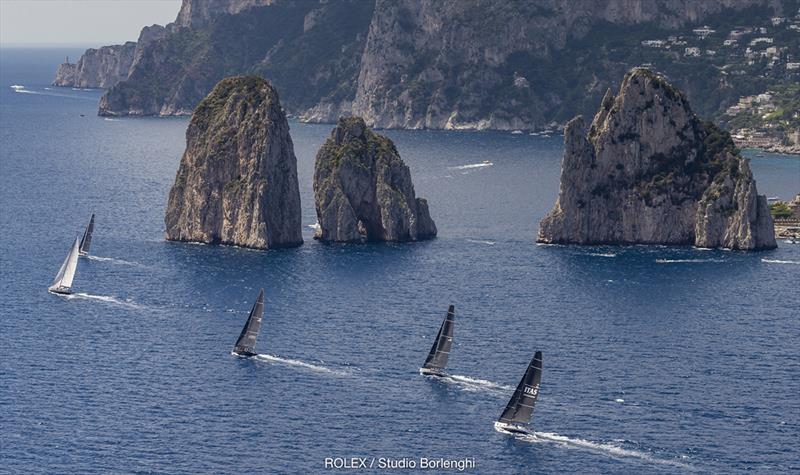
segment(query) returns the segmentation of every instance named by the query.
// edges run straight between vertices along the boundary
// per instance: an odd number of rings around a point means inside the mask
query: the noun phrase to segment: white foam
[[[135,262],[127,261],[121,259],[117,259],[108,257],[103,257],[91,255],[87,255],[86,258],[90,260],[106,262],[109,262],[120,265],[139,266],[140,264]]]
[[[491,245],[495,245],[495,241],[487,240],[486,240],[466,239],[467,242],[479,244]]]
[[[493,165],[493,163],[491,162],[486,162],[484,163],[470,164],[452,167],[448,167],[448,169],[455,170],[464,170],[478,168],[489,167]]]
[[[597,257],[612,258],[617,257],[617,254],[613,253],[589,253],[588,255]]]
[[[310,228],[315,230],[319,230],[320,228],[320,224],[317,222],[315,222],[315,223],[307,225]]]
[[[22,85],[11,85],[10,88],[18,92],[24,89],[26,87]]]
[[[124,306],[131,308],[141,308],[140,306],[130,301],[123,301],[111,296],[94,295],[85,293],[75,293],[64,296],[68,299],[84,299],[100,301],[113,304]]]
[[[617,398],[616,400],[615,398],[615,402],[620,403],[624,403],[625,401],[625,400],[621,398]]]
[[[257,354],[256,358],[260,360],[272,362],[290,366],[299,367],[317,372],[330,374],[338,376],[349,376],[347,372],[335,370],[327,367],[316,365],[295,359],[283,358],[274,355],[264,354]]]
[[[677,263],[698,263],[719,262],[726,262],[722,259],[656,259],[656,263],[662,264]]]
[[[602,443],[590,441],[578,438],[572,438],[553,433],[541,432],[535,432],[533,436],[517,436],[519,439],[531,442],[553,442],[569,448],[576,448],[585,450],[618,458],[635,458],[652,463],[675,466],[688,469],[690,466],[680,462],[672,460],[657,458],[647,453],[630,449],[626,449],[610,443]]]
[[[117,119],[105,117],[104,119],[105,121],[116,122],[120,122],[120,119]]]
[[[784,260],[770,259],[762,258],[761,261],[766,263],[787,264],[792,264],[796,265],[800,264],[800,261]]]
[[[504,393],[515,390],[515,388],[490,381],[461,375],[448,375],[442,379],[464,386],[468,390],[480,390],[498,393]]]

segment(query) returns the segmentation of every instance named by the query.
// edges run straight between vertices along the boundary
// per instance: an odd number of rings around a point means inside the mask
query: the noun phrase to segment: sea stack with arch
[[[195,109],[186,133],[187,144],[169,197],[165,218],[167,240],[233,245],[262,249],[298,246],[302,244],[300,199],[296,160],[287,120],[276,90],[264,79],[255,75],[224,78]]]
[[[554,208],[540,223],[538,241],[546,243],[582,244],[660,244],[748,250],[776,248],[773,222],[765,196],[759,195],[747,160],[740,155],[729,134],[694,115],[685,96],[662,77],[645,68],[636,68],[627,73],[616,96],[608,90],[589,129],[579,116],[567,124],[559,194]]]
[[[409,169],[402,160],[395,146],[391,140],[370,130],[362,118],[356,117],[341,118],[329,137],[317,153],[313,184],[319,228],[314,238],[330,242],[392,241],[398,242],[423,240],[435,237],[438,232],[429,212],[427,200],[416,197]]]

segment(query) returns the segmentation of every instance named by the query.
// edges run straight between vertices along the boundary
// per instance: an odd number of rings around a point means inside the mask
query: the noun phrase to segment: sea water
[[[96,115],[100,91],[49,87],[57,64],[77,50],[2,50],[0,57],[0,289],[0,447],[2,471],[65,473],[293,473],[325,471],[326,459],[409,460],[474,460],[473,473],[584,473],[787,472],[800,470],[797,436],[800,426],[800,334],[799,303],[800,246],[783,243],[774,252],[746,253],[659,246],[587,247],[536,245],[537,223],[555,203],[563,138],[492,132],[386,131],[411,169],[417,195],[427,198],[440,235],[435,240],[414,244],[324,245],[312,239],[315,216],[311,184],[314,156],[333,126],[291,123],[301,191],[305,245],[297,249],[266,251],[164,242],[164,207],[185,143],[186,118],[103,118]],[[544,352],[543,382],[534,417],[535,438],[513,439],[492,428],[536,349]],[[797,157],[750,154],[760,193],[788,199],[800,190],[800,161]],[[46,292],[75,236],[82,231],[92,212],[97,216],[91,259],[80,260],[71,298]],[[417,374],[450,303],[456,306],[455,340],[449,366],[453,377],[440,381]],[[255,359],[238,358],[229,354],[261,287],[266,291],[265,319]]]

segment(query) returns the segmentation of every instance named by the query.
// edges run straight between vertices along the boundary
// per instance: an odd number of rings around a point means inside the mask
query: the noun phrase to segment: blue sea
[[[800,246],[782,242],[774,252],[746,253],[657,246],[605,247],[542,246],[534,243],[539,221],[556,200],[563,138],[492,132],[386,131],[410,168],[418,196],[427,198],[440,235],[433,241],[408,244],[324,245],[312,239],[315,216],[311,184],[314,156],[333,126],[291,123],[300,180],[305,244],[297,249],[267,251],[165,242],[163,219],[165,204],[184,147],[187,118],[103,118],[95,115],[101,91],[49,87],[57,64],[80,50],[0,50],[0,473],[326,473],[325,458],[365,457],[375,473],[381,458],[420,465],[420,458],[475,461],[464,473],[784,473],[800,471]],[[493,426],[536,349],[544,352],[543,381],[533,420],[537,438],[520,440],[495,432]],[[800,190],[800,158],[749,152],[760,193],[788,199]],[[92,212],[97,216],[91,259],[80,260],[71,298],[46,292],[75,236],[82,231]],[[417,374],[450,303],[456,307],[455,342],[448,367],[454,377],[440,382]],[[254,360],[229,354],[260,287],[266,291],[266,316]]]

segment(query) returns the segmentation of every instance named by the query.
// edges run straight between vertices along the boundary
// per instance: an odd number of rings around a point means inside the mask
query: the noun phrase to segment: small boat
[[[53,283],[48,289],[49,292],[56,294],[71,294],[71,287],[77,266],[79,251],[79,239],[76,237],[74,242]]]
[[[533,435],[533,430],[527,426],[531,419],[534,407],[538,396],[542,372],[542,352],[537,350],[523,377],[508,404],[498,420],[493,424],[496,431],[510,434]]]
[[[454,321],[454,306],[450,305],[447,313],[425,362],[419,370],[420,374],[441,377],[448,376],[444,371],[446,366],[451,348],[453,339]]]
[[[79,250],[80,256],[88,256],[92,239],[92,235],[94,228],[95,215],[92,214],[89,222],[80,241]]]
[[[233,354],[246,357],[256,356],[255,348],[256,342],[261,326],[264,307],[264,290],[261,289],[256,301],[251,310],[245,325],[234,347]]]

